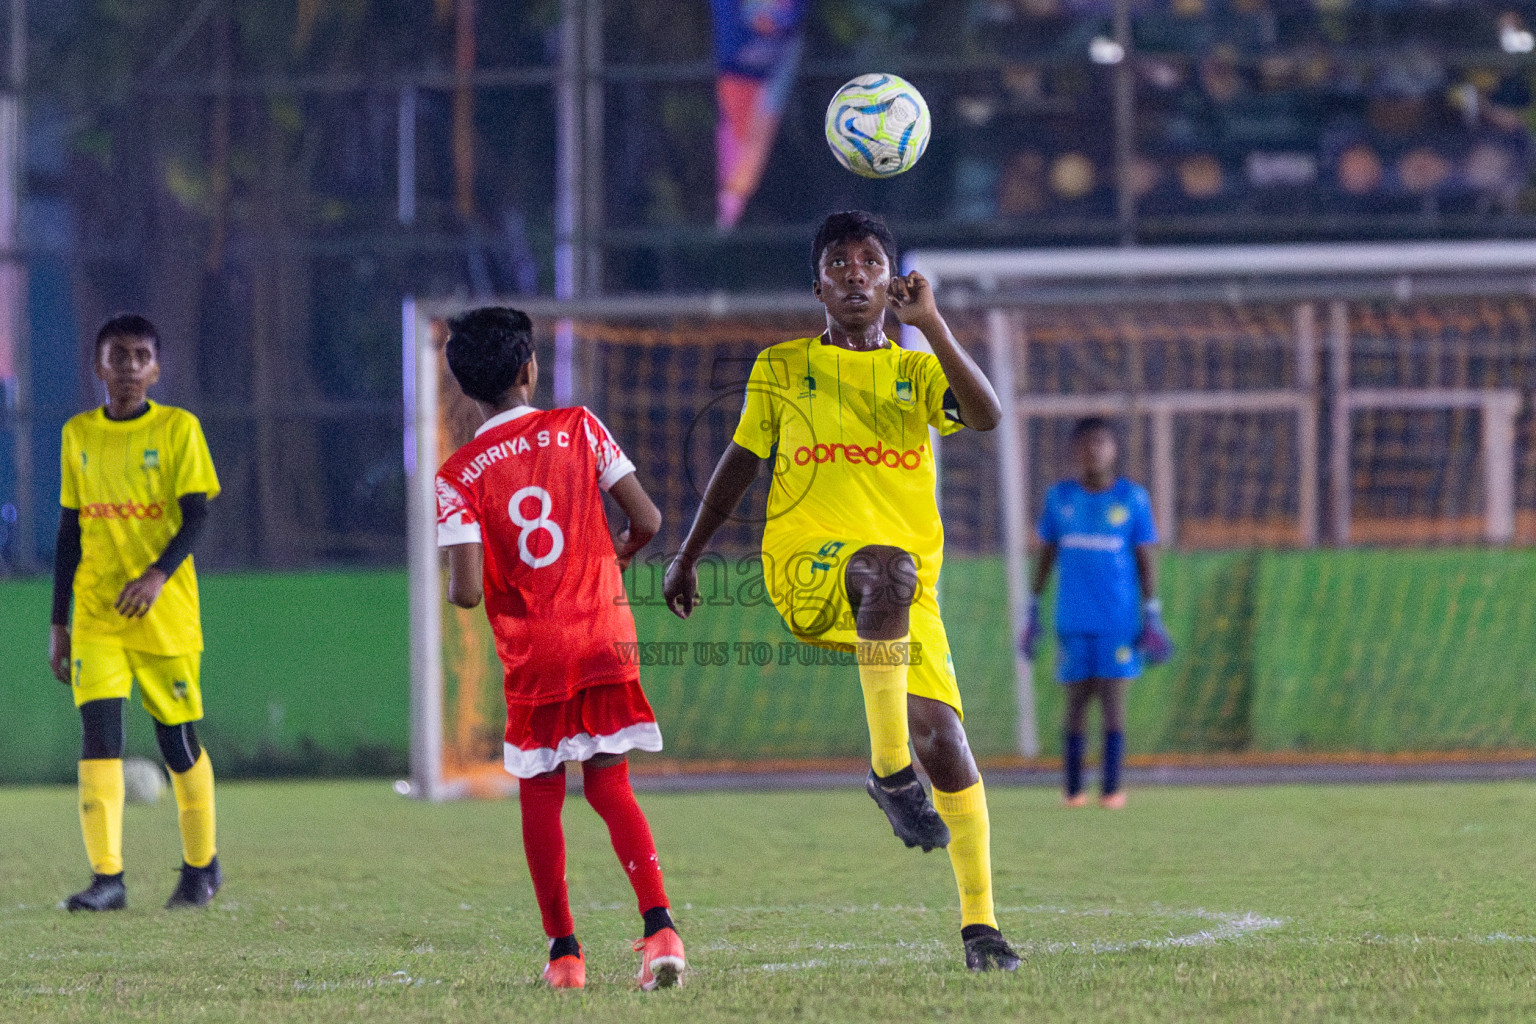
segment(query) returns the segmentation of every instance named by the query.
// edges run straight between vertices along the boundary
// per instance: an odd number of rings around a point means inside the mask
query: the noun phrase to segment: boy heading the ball
[[[199,421],[188,411],[148,401],[147,392],[159,380],[159,336],[151,321],[126,313],[109,319],[97,333],[94,372],[107,388],[107,405],[72,417],[63,428],[61,459],[61,515],[56,547],[49,657],[54,676],[71,689],[82,720],[83,741],[79,767],[80,820],[94,877],[91,886],[67,899],[68,910],[103,911],[126,907],[122,853],[124,709],[135,681],[154,723],[157,741],[170,770],[185,855],[179,881],[166,907],[206,906],[223,882],[215,845],[214,777],[208,756],[200,745],[192,724],[201,719],[200,662],[203,647],[197,581],[191,552],[220,487]]]
[[[757,355],[736,433],[711,477],[689,536],[665,575],[664,596],[675,613],[686,619],[698,603],[696,564],[715,532],[728,519],[767,459],[773,472],[762,550],[766,587],[791,632],[803,642],[856,653],[870,738],[872,768],[865,787],[907,846],[947,847],[960,891],[962,936],[968,965],[974,970],[1015,969],[1019,961],[998,930],[992,903],[989,825],[984,789],[961,722],[961,699],[935,594],[942,560],[943,531],[935,498],[936,471],[929,430],[993,429],[1001,411],[989,382],[957,343],[935,305],[931,288],[921,275],[894,276],[896,243],[884,223],[864,212],[828,216],[812,244],[813,291],[827,309],[824,333],[772,346]],[[901,350],[886,337],[887,310],[926,336],[934,354]],[[934,786],[932,805],[913,767],[908,733]]]
[[[585,983],[584,952],[576,938],[565,876],[565,841],[561,821],[568,760],[582,763],[585,797],[606,823],[617,855],[634,889],[644,922],[639,980],[645,990],[678,984],[685,966],[683,946],[673,925],[652,834],[629,784],[627,750],[660,751],[663,742],[634,663],[635,625],[624,595],[621,569],[660,529],[661,515],[638,481],[635,468],[597,417],[585,408],[535,409],[530,403],[538,376],[529,317],[517,310],[491,307],[468,312],[450,321],[446,355],[453,376],[486,418],[473,439],[450,457],[437,474],[438,544],[449,551],[448,600],[467,609],[484,601],[504,670],[508,714],[503,757],[507,771],[518,777],[524,847],[550,948],[544,978],[552,988],[582,988]],[[611,538],[601,493],[608,492],[630,520],[627,528]]]

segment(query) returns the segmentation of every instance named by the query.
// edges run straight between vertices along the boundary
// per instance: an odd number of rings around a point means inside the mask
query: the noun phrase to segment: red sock
[[[566,850],[561,818],[566,783],[563,765],[553,778],[521,779],[519,787],[524,848],[545,931],[550,938],[560,938],[574,934],[574,922],[570,911],[566,881]]]
[[[608,827],[613,847],[635,891],[641,912],[669,905],[651,831],[647,821],[634,796],[630,783],[627,762],[605,768],[595,768],[588,764],[584,765],[584,786],[586,798]]]

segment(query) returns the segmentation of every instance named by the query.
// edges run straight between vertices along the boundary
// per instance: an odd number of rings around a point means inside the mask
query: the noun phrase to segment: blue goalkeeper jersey
[[[1118,478],[1108,490],[1092,493],[1075,480],[1058,481],[1048,492],[1038,529],[1040,540],[1058,547],[1059,582],[1056,603],[1056,626],[1058,633],[1084,633],[1131,638],[1141,629],[1140,584],[1133,548],[1158,541],[1147,489],[1125,478]]]

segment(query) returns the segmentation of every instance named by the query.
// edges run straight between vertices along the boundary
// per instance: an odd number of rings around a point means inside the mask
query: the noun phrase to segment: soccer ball
[[[158,802],[166,786],[166,781],[163,769],[157,764],[145,758],[131,757],[123,759],[124,790],[126,803],[153,804]]]
[[[886,74],[867,74],[852,79],[836,92],[827,109],[825,127],[827,141],[838,161],[847,169],[867,178],[887,178],[909,170],[923,154],[929,141],[931,122],[926,102],[916,88],[898,76]]]

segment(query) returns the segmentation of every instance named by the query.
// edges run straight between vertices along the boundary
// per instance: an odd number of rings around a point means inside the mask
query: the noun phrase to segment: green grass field
[[[543,941],[521,851],[515,801],[425,806],[396,797],[383,782],[230,784],[220,791],[221,852],[228,884],[209,912],[162,912],[179,857],[173,805],[129,807],[126,825],[130,910],[100,917],[66,915],[55,903],[87,878],[69,788],[0,789],[0,1021],[674,1021],[853,1021],[982,1020],[1078,1021],[1511,1020],[1536,1015],[1535,784],[1495,784],[1137,791],[1127,812],[1062,811],[1050,790],[997,788],[991,795],[999,919],[1028,960],[1016,976],[969,976],[960,961],[954,891],[946,859],[902,849],[861,792],[645,795],[694,971],[682,991],[642,994],[629,988],[639,916],[598,821],[577,795],[566,803],[573,901],[591,972],[585,993],[550,993],[538,983]]]

